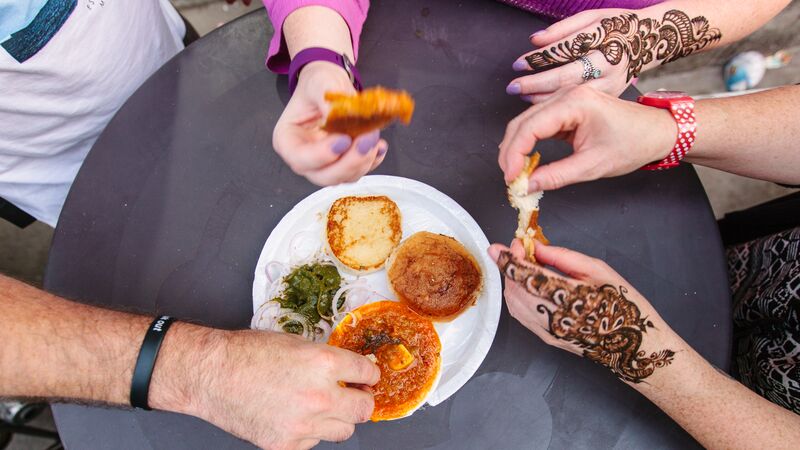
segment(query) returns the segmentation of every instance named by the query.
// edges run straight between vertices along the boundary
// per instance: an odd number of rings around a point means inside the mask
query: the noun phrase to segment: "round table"
[[[177,316],[224,328],[247,328],[252,314],[251,287],[254,267],[265,239],[284,213],[317,188],[291,172],[271,148],[271,131],[286,101],[286,78],[269,73],[264,67],[269,25],[263,9],[212,32],[167,63],[130,98],[99,138],[76,179],[56,229],[46,276],[46,288],[59,294],[108,307]],[[391,128],[383,132],[391,148],[378,173],[410,177],[432,185],[464,206],[494,242],[509,242],[515,228],[515,211],[508,206],[495,155],[507,121],[526,108],[520,100],[504,93],[515,57],[530,49],[527,36],[545,25],[536,17],[492,1],[373,1],[363,37],[359,65],[366,83],[409,89],[418,103],[412,126]],[[504,312],[491,351],[471,381],[446,402],[399,421],[359,425],[355,437],[334,448],[587,448],[692,447],[698,444],[658,409],[599,365],[547,346]],[[687,165],[662,173],[642,172],[547,192],[542,203],[541,223],[553,242],[604,259],[648,298],[670,325],[713,364],[728,368],[731,319],[722,247],[708,201],[692,167]],[[176,414],[54,404],[56,423],[67,448],[104,449],[251,448],[247,444],[200,420]],[[546,161],[566,156],[570,147],[556,141],[538,145]]]

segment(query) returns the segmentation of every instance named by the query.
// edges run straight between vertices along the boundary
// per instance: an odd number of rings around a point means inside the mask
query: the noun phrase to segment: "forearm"
[[[296,10],[287,17],[283,27],[284,34],[290,57],[293,58],[302,49],[312,47],[321,47],[328,48],[337,52],[347,54],[351,61],[355,61],[349,27],[341,15],[332,9],[321,6],[308,6]]]
[[[653,19],[661,25],[667,25],[670,29],[674,25],[685,25],[687,30],[694,28],[694,35],[687,39],[679,37],[676,41],[676,59],[694,53],[705,51],[732,43],[752,33],[776,15],[789,4],[789,0],[772,0],[757,2],[738,2],[734,5],[725,0],[670,0],[639,10],[639,17]],[[669,11],[678,11],[684,13],[690,19],[701,17],[707,21],[708,31],[691,26],[691,23],[678,23],[664,16]],[[671,58],[661,58],[654,50],[652,62],[645,64],[644,69],[648,69],[670,61]],[[670,47],[670,43],[665,39],[659,43],[662,50]],[[663,39],[665,33],[661,30],[653,30]],[[711,39],[714,34],[719,34],[719,39]]]
[[[274,29],[268,53],[267,66],[272,71],[283,74],[287,74],[291,58],[299,51],[308,47],[325,47],[348,55],[354,63],[358,56],[359,38],[369,7],[369,0],[263,0]]]
[[[699,126],[695,146],[686,156],[685,161],[755,178],[789,184],[800,184],[800,123],[797,119],[800,101],[800,86],[790,86],[738,97],[697,101],[695,112]]]
[[[18,398],[38,398],[120,405],[129,405],[130,381],[144,334],[153,318],[101,309],[68,301],[0,275],[0,308],[3,312],[0,327],[0,396]],[[188,413],[196,399],[191,386],[200,386],[204,355],[211,353],[216,338],[213,330],[177,322],[165,337],[154,371],[149,399],[152,407]]]
[[[710,449],[793,448],[800,439],[800,417],[791,412],[768,401],[716,369],[675,335],[676,342],[672,348],[682,348],[676,353],[673,363],[665,369],[656,372],[644,383],[631,385],[671,417],[705,447]]]

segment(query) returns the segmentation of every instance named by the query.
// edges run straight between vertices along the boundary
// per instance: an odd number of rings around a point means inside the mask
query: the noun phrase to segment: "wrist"
[[[333,63],[325,61],[313,61],[303,67],[299,74],[298,81],[298,90],[307,92],[310,88],[314,93],[313,97],[323,98],[326,91],[334,91],[346,93],[352,92],[356,92],[355,88],[351,82],[348,74],[344,68]]]
[[[708,384],[714,382],[720,374],[704,359],[682,339],[670,330],[669,336],[664,339],[658,339],[657,348],[669,348],[675,352],[670,364],[657,370],[642,383],[631,384],[631,386],[657,404],[667,401],[671,402],[682,398],[694,398],[702,394]],[[649,348],[653,347],[655,339],[645,339],[643,343]]]
[[[347,71],[343,67],[328,61],[314,61],[305,65],[299,73],[298,80],[302,82],[318,83],[324,80],[332,80],[343,85],[352,87]]]
[[[175,322],[165,337],[153,371],[149,399],[151,408],[203,417],[207,406],[208,391],[212,389],[211,381],[218,378],[226,337],[228,332],[181,322]]]
[[[673,148],[678,134],[678,129],[676,123],[669,110],[648,106],[646,106],[648,113],[646,123],[650,124],[652,131],[652,140],[650,145],[645,150],[643,165],[662,160],[669,155]]]

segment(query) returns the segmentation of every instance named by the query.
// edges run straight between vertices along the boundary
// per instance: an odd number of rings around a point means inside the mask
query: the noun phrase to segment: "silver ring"
[[[593,64],[589,58],[585,56],[582,56],[577,59],[583,64],[583,72],[582,79],[586,82],[591,80],[600,78],[602,73],[601,69],[595,68]]]

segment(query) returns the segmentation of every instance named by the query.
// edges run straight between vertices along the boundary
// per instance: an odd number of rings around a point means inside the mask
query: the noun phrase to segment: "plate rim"
[[[258,299],[256,280],[267,250],[278,238],[278,234],[284,234],[284,229],[290,230],[290,224],[296,216],[305,212],[304,204],[314,203],[317,198],[326,196],[329,192],[344,189],[363,187],[391,187],[411,191],[421,188],[429,198],[442,205],[444,209],[457,216],[470,234],[480,241],[475,243],[480,247],[488,248],[490,244],[487,236],[469,212],[452,198],[435,187],[414,179],[392,175],[366,175],[356,182],[320,188],[301,199],[280,219],[270,232],[263,245],[254,269],[254,277],[252,291],[253,314],[261,304]],[[482,262],[484,274],[484,289],[488,291],[488,300],[498,306],[488,308],[489,316],[478,321],[491,335],[491,339],[478,339],[478,345],[473,346],[471,360],[475,360],[479,356],[478,363],[469,369],[469,376],[458,386],[438,395],[434,395],[436,389],[432,389],[428,396],[420,405],[435,406],[451,397],[472,379],[486,357],[494,341],[502,311],[502,287],[500,275],[497,270],[492,270],[495,266],[486,252],[479,249],[479,255],[475,256]],[[492,300],[492,293],[487,290],[495,286],[498,293],[496,302]],[[444,365],[440,370],[440,376],[444,369]]]

